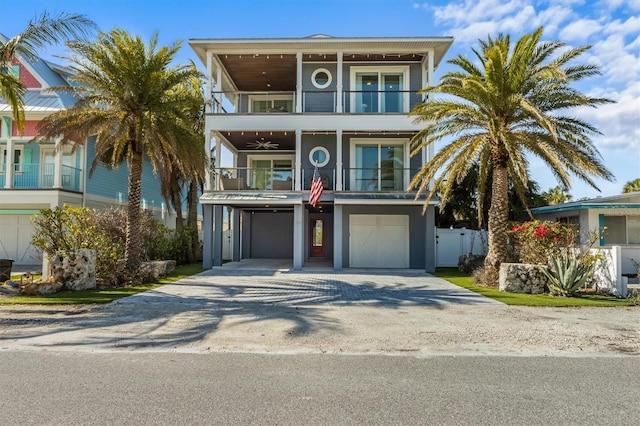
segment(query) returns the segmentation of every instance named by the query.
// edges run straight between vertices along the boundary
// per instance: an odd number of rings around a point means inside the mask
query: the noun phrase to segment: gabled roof
[[[533,214],[540,214],[574,210],[595,209],[603,209],[636,208],[640,208],[640,192],[635,192],[631,193],[623,194],[612,196],[602,197],[560,204],[549,206],[535,208],[531,209]]]
[[[28,69],[37,79],[43,83],[41,88],[37,89],[28,89],[23,99],[25,107],[25,113],[33,112],[44,113],[51,113],[57,110],[67,108],[73,105],[77,100],[71,95],[66,93],[56,92],[49,90],[51,87],[62,86],[70,86],[68,79],[73,73],[69,68],[38,58],[33,61],[29,61],[22,57],[18,56],[17,59],[20,64]],[[0,99],[0,113],[11,113],[11,108],[1,96]],[[0,33],[0,42],[5,42],[9,39]]]

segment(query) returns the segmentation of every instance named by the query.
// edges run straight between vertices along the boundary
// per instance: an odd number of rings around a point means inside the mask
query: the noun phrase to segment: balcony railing
[[[291,168],[221,168],[214,171],[212,181],[218,184],[213,187],[219,190],[271,190],[286,191],[294,189],[294,170]]]
[[[342,189],[337,187],[336,170],[328,168],[319,168],[318,172],[324,189],[330,191],[341,190],[355,192],[405,192],[412,177],[420,170],[416,168],[383,167],[379,168],[346,168],[341,171],[342,183]],[[271,191],[294,191],[296,174],[294,169],[238,168],[223,168],[214,170],[212,175],[213,190],[234,191],[264,190]],[[302,172],[302,181],[300,186],[303,191],[311,190],[314,168],[304,168]]]
[[[296,92],[274,92],[212,92],[213,100],[213,113],[220,114],[232,113],[273,114],[290,114],[296,112]],[[341,96],[343,113],[352,114],[406,114],[416,105],[423,101],[422,95],[413,91],[401,90],[360,90],[358,91],[342,91]],[[302,112],[307,113],[336,113],[339,93],[335,91],[312,90],[314,91],[302,91]],[[232,112],[222,104],[217,98],[222,93],[235,107]]]
[[[25,163],[17,163],[12,165],[12,178],[13,183],[12,188],[19,189],[51,189],[55,187],[55,164]],[[76,168],[69,166],[63,165],[61,171],[61,188],[72,191],[80,191],[81,187],[82,169]],[[4,188],[6,181],[6,174],[4,169],[0,170],[0,189]]]

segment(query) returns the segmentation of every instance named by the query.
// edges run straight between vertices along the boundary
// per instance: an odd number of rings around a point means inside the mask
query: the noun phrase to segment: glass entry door
[[[309,257],[324,257],[325,253],[324,248],[324,219],[310,219],[311,230],[310,241],[311,243]]]

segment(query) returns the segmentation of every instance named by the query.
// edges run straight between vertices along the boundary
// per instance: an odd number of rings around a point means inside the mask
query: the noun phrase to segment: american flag
[[[316,164],[314,171],[311,188],[310,191],[309,204],[315,208],[320,199],[323,191],[323,185],[321,177],[318,171],[318,168]]]

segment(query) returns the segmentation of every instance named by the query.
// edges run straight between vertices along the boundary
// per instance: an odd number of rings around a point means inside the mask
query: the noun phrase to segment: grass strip
[[[502,292],[494,288],[473,285],[473,277],[459,271],[455,268],[438,268],[434,275],[454,284],[477,293],[508,305],[527,306],[573,307],[585,306],[604,307],[634,306],[633,300],[620,298],[614,296],[590,294],[584,294],[580,297],[557,297],[546,294],[539,294],[535,295],[529,294],[514,293]]]
[[[86,304],[109,303],[115,300],[142,292],[154,289],[166,284],[172,283],[181,279],[198,273],[203,270],[201,264],[178,265],[173,273],[152,283],[137,286],[86,290],[78,291],[64,291],[48,295],[34,296],[21,295],[3,298],[0,299],[0,304],[36,304],[43,305],[66,304]]]

